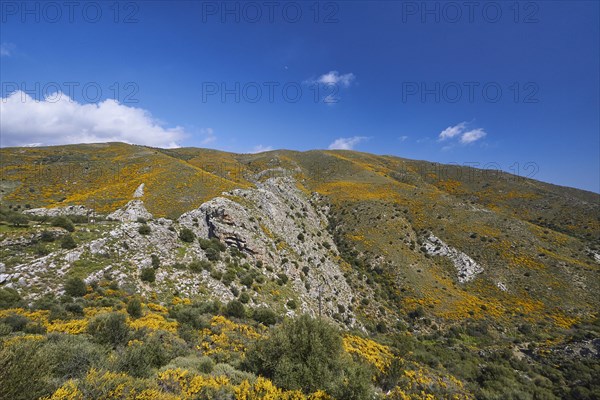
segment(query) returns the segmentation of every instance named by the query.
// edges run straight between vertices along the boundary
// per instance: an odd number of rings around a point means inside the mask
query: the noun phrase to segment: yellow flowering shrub
[[[351,354],[355,354],[361,357],[380,371],[383,372],[389,367],[393,359],[393,355],[388,347],[371,340],[352,335],[346,335],[343,339],[343,344],[345,351]]]
[[[164,330],[172,333],[176,332],[178,327],[178,323],[174,321],[173,322],[169,321],[163,316],[159,314],[153,313],[149,313],[141,317],[131,321],[129,323],[130,326],[135,329],[147,328],[151,330]]]
[[[84,319],[78,319],[74,320],[70,320],[66,321],[60,320],[55,320],[47,325],[47,332],[59,332],[71,334],[80,334],[85,332],[87,328],[88,321]]]
[[[252,327],[244,324],[238,324],[230,320],[223,316],[214,316],[211,321],[211,329],[204,328],[200,332],[202,337],[200,345],[197,348],[207,355],[218,354],[228,355],[230,353],[237,353],[243,356],[246,350],[249,341],[258,339],[262,336]]]

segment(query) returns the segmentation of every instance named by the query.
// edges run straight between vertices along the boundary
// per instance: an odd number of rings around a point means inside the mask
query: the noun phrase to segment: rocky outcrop
[[[70,206],[51,208],[39,208],[31,209],[23,211],[24,214],[39,216],[43,216],[52,217],[73,215],[82,216],[94,216],[96,215],[93,210],[86,207],[82,205],[74,205]]]
[[[470,281],[475,278],[476,275],[483,272],[483,268],[470,257],[464,253],[456,249],[449,246],[440,239],[433,235],[429,235],[424,242],[423,245],[427,254],[435,256],[442,256],[447,257],[452,261],[458,272],[457,276],[459,283],[464,283]]]
[[[108,215],[106,219],[119,221],[124,222],[129,222],[136,221],[140,219],[148,220],[153,218],[153,215],[147,211],[144,205],[142,200],[132,200],[123,207]]]

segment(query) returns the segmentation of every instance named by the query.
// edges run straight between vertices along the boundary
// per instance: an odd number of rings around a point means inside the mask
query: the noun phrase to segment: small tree
[[[40,239],[43,242],[53,242],[55,239],[54,235],[52,232],[44,230],[45,231],[42,231]]]
[[[180,231],[179,236],[179,238],[183,241],[187,243],[189,243],[193,242],[195,238],[195,234],[188,228],[184,228]]]
[[[256,343],[247,354],[248,363],[256,373],[271,379],[277,386],[290,390],[301,390],[305,393],[312,393],[318,390],[324,390],[337,398],[354,399],[368,399],[372,398],[369,374],[364,371],[344,352],[341,335],[338,329],[319,319],[314,319],[306,315],[302,315],[298,319],[288,320],[278,327],[266,338]]]
[[[63,237],[61,241],[61,248],[66,249],[73,249],[77,247],[77,245],[75,241],[71,235],[69,234],[68,234],[64,236]]]
[[[59,217],[55,217],[52,221],[52,225],[54,226],[63,228],[72,233],[75,229],[73,222],[68,218],[64,216],[57,216]]]
[[[141,302],[137,297],[133,297],[135,298],[130,299],[127,305],[127,311],[129,315],[133,318],[138,318],[142,316],[142,311]]]
[[[8,218],[8,222],[12,224],[12,226],[17,227],[27,226],[29,221],[29,220],[25,215],[21,214],[13,214]]]
[[[143,281],[148,282],[150,283],[155,282],[156,278],[155,270],[152,268],[145,268],[141,270],[140,279]]]
[[[225,314],[232,317],[241,318],[245,317],[245,308],[243,304],[239,301],[237,300],[231,300],[227,305],[225,310]]]
[[[87,329],[88,333],[94,337],[96,341],[102,344],[108,344],[114,347],[127,343],[129,335],[129,328],[126,322],[126,315],[122,313],[114,312],[110,313],[100,314],[92,318],[89,323]]]
[[[64,284],[65,293],[70,296],[75,297],[80,297],[84,296],[87,292],[87,287],[84,281],[81,278],[73,277],[66,281],[65,286]]]

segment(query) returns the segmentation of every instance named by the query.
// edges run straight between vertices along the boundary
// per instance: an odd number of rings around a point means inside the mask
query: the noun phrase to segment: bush
[[[0,399],[21,400],[32,400],[44,397],[50,395],[52,391],[48,381],[47,373],[48,369],[48,360],[44,357],[40,355],[41,341],[33,340],[22,340],[7,345],[3,345],[0,351],[0,383]]]
[[[156,274],[154,269],[152,268],[143,268],[141,271],[140,275],[140,279],[143,281],[151,283],[155,282],[156,278]]]
[[[155,254],[152,254],[151,257],[151,262],[152,266],[154,269],[158,269],[160,266],[160,261],[159,257]]]
[[[207,248],[205,251],[206,256],[208,260],[213,261],[219,261],[221,257],[219,251],[213,248]]]
[[[337,329],[320,319],[313,319],[305,314],[294,320],[288,320],[273,330],[267,338],[256,343],[247,353],[247,361],[253,371],[271,379],[275,385],[288,390],[300,390],[307,394],[321,389],[338,398],[351,399],[367,399],[371,397],[370,376],[360,369],[343,350],[341,335]]]
[[[297,308],[297,304],[295,300],[291,299],[286,303],[287,307],[293,310],[295,310]]]
[[[48,341],[41,350],[40,354],[48,361],[50,375],[59,380],[82,378],[92,366],[100,366],[106,362],[106,352],[104,348],[91,342],[83,336],[53,333],[48,336]]]
[[[8,219],[8,221],[12,226],[17,227],[27,226],[28,224],[29,220],[26,215],[20,214],[12,214]]]
[[[193,242],[195,238],[195,234],[188,228],[182,228],[179,234],[179,238],[184,242],[189,243]]]
[[[209,261],[205,260],[198,260],[191,262],[189,265],[190,270],[194,272],[200,272],[204,270],[211,271],[212,271],[212,265]]]
[[[227,305],[225,309],[225,314],[228,316],[232,317],[241,318],[245,317],[245,308],[241,301],[235,300],[231,300]]]
[[[41,232],[40,240],[43,242],[53,242],[55,239],[55,237],[53,233],[45,230]]]
[[[85,282],[81,278],[73,277],[68,279],[64,285],[65,293],[70,296],[75,297],[80,297],[84,296],[87,292],[87,287]]]
[[[139,233],[142,235],[149,235],[151,232],[151,228],[146,224],[142,224],[138,229],[138,233]]]
[[[12,313],[0,320],[3,324],[7,325],[11,328],[13,332],[24,331],[26,326],[31,322],[27,317],[14,313]]]
[[[16,308],[22,306],[22,298],[16,290],[12,288],[0,288],[0,309]]]
[[[254,310],[252,317],[254,320],[258,322],[268,326],[273,325],[277,322],[277,314],[270,309],[263,307]]]
[[[138,318],[142,316],[142,311],[141,302],[138,298],[134,297],[129,300],[127,306],[127,311],[129,315],[133,318]]]
[[[94,316],[90,321],[87,328],[87,332],[94,337],[97,342],[115,347],[127,343],[130,331],[126,321],[126,317],[123,313],[114,312],[110,313],[105,313]]]
[[[63,237],[61,241],[61,248],[66,249],[73,249],[77,247],[77,245],[75,241],[71,235],[70,234],[63,236]]]
[[[250,297],[247,292],[242,292],[239,297],[239,301],[244,304],[246,304],[250,301]]]
[[[277,274],[278,278],[279,278],[277,282],[277,283],[282,286],[282,285],[286,284],[289,280],[288,276],[284,273],[281,273]]]
[[[52,225],[58,227],[60,227],[72,233],[75,229],[73,222],[68,218],[63,216],[57,216],[59,217],[55,217],[52,221]]]

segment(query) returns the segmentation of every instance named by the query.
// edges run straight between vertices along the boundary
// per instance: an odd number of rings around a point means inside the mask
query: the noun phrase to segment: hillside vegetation
[[[275,151],[258,154],[235,154],[196,148],[163,149],[114,143],[49,147],[0,149],[0,321],[1,349],[0,398],[247,399],[277,398],[300,399],[440,398],[591,399],[600,397],[600,321],[600,195],[499,172],[348,151]]]

